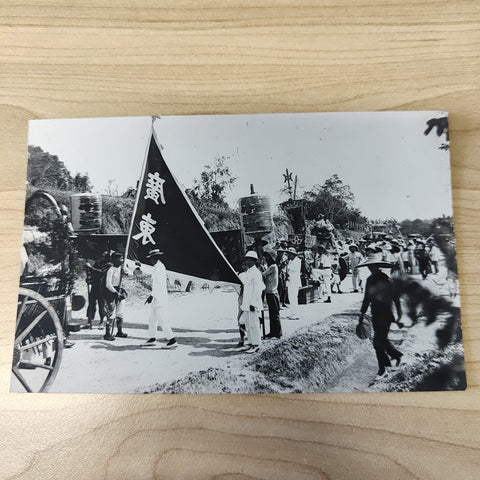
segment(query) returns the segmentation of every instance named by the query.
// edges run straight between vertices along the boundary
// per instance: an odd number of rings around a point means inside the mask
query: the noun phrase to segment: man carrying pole
[[[121,287],[123,272],[123,254],[114,251],[111,258],[113,264],[108,270],[106,274],[105,297],[105,309],[107,316],[106,333],[105,331],[104,340],[115,341],[115,336],[113,335],[115,324],[117,325],[117,332],[116,337],[127,338],[127,334],[123,332],[124,301],[127,295],[125,290]]]

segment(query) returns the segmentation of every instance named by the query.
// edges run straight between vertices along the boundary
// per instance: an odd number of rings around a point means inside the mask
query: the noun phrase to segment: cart
[[[31,212],[45,215],[46,209],[51,209],[54,229],[50,232],[43,232],[41,236],[49,238],[43,246],[49,251],[49,260],[55,263],[49,271],[38,274],[22,276],[19,291],[12,365],[12,391],[47,392],[57,376],[61,363],[65,339],[68,331],[68,318],[70,313],[72,288],[71,276],[72,240],[69,236],[68,220],[53,197],[45,191],[37,191],[30,196],[26,203],[26,223],[36,217]],[[58,239],[65,233],[65,237],[60,244]]]

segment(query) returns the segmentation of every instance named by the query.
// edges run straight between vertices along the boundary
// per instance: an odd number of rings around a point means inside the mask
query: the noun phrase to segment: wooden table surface
[[[475,308],[479,307],[480,129],[480,1],[325,0],[237,1],[86,0],[82,2],[46,0],[0,1],[0,159],[2,171],[0,178],[0,306],[2,318],[0,325],[0,477],[20,479],[142,479],[147,478],[214,479],[475,479],[480,478],[480,322]],[[169,114],[347,111],[444,110],[450,111],[454,200],[468,386],[467,392],[431,393],[260,396],[24,395],[8,394],[18,281],[27,159],[27,123],[29,119]]]

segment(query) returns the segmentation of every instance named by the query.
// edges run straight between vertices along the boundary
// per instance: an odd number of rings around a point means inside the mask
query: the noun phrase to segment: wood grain
[[[480,324],[476,310],[479,306],[480,157],[480,3],[469,1],[328,0],[311,2],[289,0],[275,1],[107,1],[1,0],[0,5],[0,163],[0,243],[0,307],[3,320],[0,325],[0,452],[1,477],[10,479],[121,478],[268,479],[477,479],[480,473]],[[453,191],[461,282],[468,391],[460,393],[256,396],[19,395],[8,393],[25,191],[28,119],[169,114],[286,112],[422,109],[450,111]]]

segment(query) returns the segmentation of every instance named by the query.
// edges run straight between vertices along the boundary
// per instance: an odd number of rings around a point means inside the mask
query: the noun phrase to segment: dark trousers
[[[280,302],[279,295],[274,293],[266,293],[266,299],[269,311],[270,330],[269,335],[271,336],[280,337],[282,334],[280,319]]]
[[[94,319],[96,312],[96,306],[98,302],[98,307],[101,320],[103,321],[106,317],[105,304],[102,288],[91,286],[89,291],[88,300],[87,317],[90,322]]]
[[[372,320],[374,332],[373,344],[376,354],[379,368],[379,372],[383,373],[383,372],[387,366],[391,366],[390,358],[394,359],[398,359],[402,356],[401,352],[396,349],[388,339],[388,335],[390,327],[390,322],[384,322]]]
[[[428,275],[429,271],[429,263],[426,261],[419,261],[419,269],[423,279],[426,279]]]
[[[287,289],[285,284],[285,280],[283,275],[279,275],[278,288],[279,296],[281,304],[283,305],[288,302],[287,295]]]

